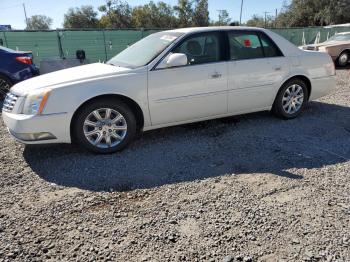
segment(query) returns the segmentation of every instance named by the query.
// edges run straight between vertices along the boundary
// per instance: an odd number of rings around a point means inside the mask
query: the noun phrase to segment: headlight
[[[45,91],[41,91],[28,94],[25,99],[22,111],[23,114],[28,115],[36,115],[41,114],[45,106],[50,93],[50,90],[43,90]]]

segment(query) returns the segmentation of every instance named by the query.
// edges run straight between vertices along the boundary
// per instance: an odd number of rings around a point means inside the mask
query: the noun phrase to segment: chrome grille
[[[8,112],[12,112],[13,109],[18,99],[18,96],[14,94],[10,93],[8,93],[5,98],[3,105],[3,111]]]

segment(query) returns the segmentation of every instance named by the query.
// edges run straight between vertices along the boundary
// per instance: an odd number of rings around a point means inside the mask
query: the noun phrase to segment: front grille
[[[10,93],[9,92],[6,96],[6,97],[3,104],[3,111],[8,112],[12,112],[12,110],[13,110],[18,98],[18,96],[14,94]]]

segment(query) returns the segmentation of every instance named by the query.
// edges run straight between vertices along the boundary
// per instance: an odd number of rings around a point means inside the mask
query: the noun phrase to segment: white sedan
[[[335,68],[329,54],[303,51],[275,33],[264,29],[241,27],[208,27],[179,29],[155,33],[141,40],[120,53],[106,63],[96,63],[59,71],[24,81],[12,87],[4,102],[2,116],[11,135],[21,142],[28,144],[57,143],[70,143],[74,141],[92,151],[99,153],[109,153],[121,150],[132,141],[137,132],[175,125],[271,109],[278,117],[291,120],[300,114],[308,101],[327,95],[335,86]]]

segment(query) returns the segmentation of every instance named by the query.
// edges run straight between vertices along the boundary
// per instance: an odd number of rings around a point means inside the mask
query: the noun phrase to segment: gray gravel
[[[144,134],[124,152],[112,155],[92,155],[70,145],[30,146],[25,147],[11,140],[1,121],[0,126],[0,261],[97,261],[338,261],[350,261],[350,70],[338,70],[338,81],[337,90],[319,101],[310,103],[303,116],[292,121],[282,121],[265,112],[152,131]]]

